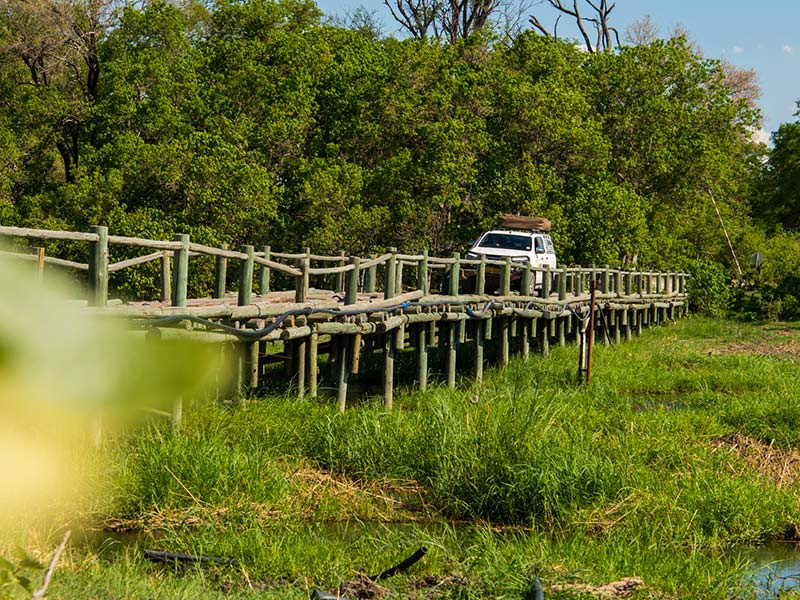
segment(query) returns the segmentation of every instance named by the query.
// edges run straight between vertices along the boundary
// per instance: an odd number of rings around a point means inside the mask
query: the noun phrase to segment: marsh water
[[[744,551],[743,556],[753,562],[753,568],[750,581],[746,582],[756,589],[758,600],[773,600],[779,598],[787,591],[800,589],[800,544],[793,542],[775,542]]]

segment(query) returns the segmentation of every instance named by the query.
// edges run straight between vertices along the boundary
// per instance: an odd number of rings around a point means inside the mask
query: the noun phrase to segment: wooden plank
[[[77,241],[95,242],[99,240],[96,232],[90,233],[61,231],[0,226],[0,235],[7,235],[12,237],[16,237],[40,239],[47,239]]]

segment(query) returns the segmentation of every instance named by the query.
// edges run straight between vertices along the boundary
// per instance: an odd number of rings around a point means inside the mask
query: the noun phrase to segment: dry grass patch
[[[800,331],[786,328],[765,328],[761,331],[765,334],[759,340],[737,341],[722,344],[706,350],[707,354],[714,355],[736,354],[762,356],[771,356],[794,361],[800,360]]]
[[[797,480],[800,473],[800,450],[794,449],[789,450],[776,448],[773,443],[766,444],[755,439],[734,432],[712,441],[715,450],[727,451],[744,459],[747,464],[765,478],[775,483],[778,488],[794,484]]]

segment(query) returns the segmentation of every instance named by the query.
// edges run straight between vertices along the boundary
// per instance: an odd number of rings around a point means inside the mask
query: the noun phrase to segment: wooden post
[[[224,298],[226,291],[227,269],[227,258],[222,256],[215,256],[215,277],[214,298],[219,299]],[[227,250],[228,246],[225,242],[219,247],[223,250]]]
[[[394,371],[394,365],[396,352],[395,347],[395,342],[392,333],[385,335],[384,346],[384,396],[385,406],[387,410],[391,410],[393,406],[393,393]]]
[[[396,295],[396,278],[397,248],[391,247],[386,251],[391,254],[386,265],[385,278],[384,299],[390,299]]]
[[[460,255],[458,252],[454,252],[452,256],[455,262],[450,266],[449,284],[448,295],[453,296],[458,296],[460,275]]]
[[[511,267],[511,257],[506,257],[505,262],[502,268],[500,288],[500,296],[506,296],[510,295]]]
[[[551,275],[550,271],[549,266],[545,266],[542,272],[542,285],[540,289],[540,297],[546,299],[550,297],[551,291]]]
[[[557,322],[558,339],[558,343],[560,347],[564,347],[566,344],[566,317],[558,317]]]
[[[549,354],[549,326],[547,322],[543,322],[539,328],[540,348],[542,356],[547,357]]]
[[[349,349],[353,346],[348,343],[349,339],[343,339],[339,346],[337,365],[338,376],[337,379],[337,397],[339,410],[342,414],[346,408],[346,399],[349,376]],[[348,338],[351,336],[344,336],[343,337]]]
[[[475,379],[478,384],[481,384],[483,380],[484,346],[485,333],[487,325],[491,325],[490,320],[476,320],[475,341],[474,363],[475,375]]]
[[[163,303],[169,302],[171,295],[171,251],[163,250],[161,258],[160,297],[160,301]]]
[[[344,305],[351,305],[357,303],[358,293],[358,289],[360,281],[360,259],[356,256],[350,256],[349,264],[353,268],[346,273],[345,294]]]
[[[424,391],[427,389],[428,369],[428,361],[427,328],[425,323],[419,323],[416,326],[417,339],[416,344],[418,377],[417,378],[419,391]]]
[[[301,338],[296,341],[295,345],[296,359],[297,377],[298,399],[303,399],[305,395],[307,368],[307,354],[308,340],[305,338]]]
[[[485,294],[486,266],[486,256],[482,254],[480,257],[480,262],[477,268],[476,277],[476,294],[481,295]]]
[[[625,341],[630,342],[632,338],[631,332],[632,333],[631,321],[630,310],[625,308],[622,312],[623,323],[625,336]]]
[[[520,339],[521,345],[521,353],[523,360],[528,360],[530,353],[530,320],[526,318],[522,318],[521,325]]]
[[[376,288],[377,272],[377,265],[373,265],[368,267],[365,273],[364,284],[364,293],[371,293],[375,292]],[[376,258],[373,254],[370,258],[371,260]]]
[[[241,396],[253,395],[257,390],[259,385],[259,341],[243,341],[242,346],[242,357]],[[240,260],[239,279],[238,306],[245,306],[251,304],[252,292],[253,266],[254,249],[252,245],[242,245],[241,252],[247,255],[246,259]],[[224,277],[223,279],[223,296],[224,294]]]
[[[188,274],[189,252],[190,236],[187,234],[176,234],[175,241],[181,242],[181,248],[175,252],[173,259],[173,276],[172,305],[176,307],[185,307],[187,298],[188,288]]]
[[[300,276],[296,277],[295,286],[295,303],[306,303],[310,284],[310,276],[309,272],[310,264],[310,257],[306,254],[304,257],[296,259],[295,265],[301,272]]]
[[[567,297],[566,269],[561,269],[558,273],[558,295],[559,301],[565,301]]]
[[[509,317],[502,317],[499,319],[500,335],[501,357],[501,363],[504,367],[508,365],[510,360],[509,328]]]
[[[259,267],[259,294],[263,296],[270,292],[271,276],[271,269],[265,265],[261,264]],[[261,254],[265,260],[270,260],[271,254],[271,245],[263,245]]]
[[[396,294],[403,294],[403,273],[404,265],[403,261],[398,260],[396,264],[396,269],[395,290]]]
[[[254,264],[254,247],[251,245],[243,245],[240,250],[242,253],[246,254],[247,258],[240,261],[238,301],[238,306],[245,306],[250,304],[252,300],[253,268]]]
[[[108,282],[108,264],[109,260],[108,249],[108,228],[105,226],[92,226],[92,232],[98,236],[98,240],[89,243],[89,306],[105,307],[107,302]]]
[[[247,370],[246,375],[247,391],[249,395],[253,395],[257,392],[259,385],[259,342],[257,341],[245,343],[247,354],[246,359]]]
[[[531,265],[529,261],[526,261],[522,275],[520,290],[520,294],[524,296],[528,296],[532,295],[531,274]]]
[[[457,355],[456,332],[457,323],[450,322],[446,324],[447,334],[447,355],[448,359],[447,364],[447,384],[449,389],[454,389],[456,385],[456,366]]]
[[[595,278],[593,277],[590,283],[591,290],[590,303],[590,313],[588,327],[587,353],[586,372],[586,384],[590,383],[592,371],[593,351],[595,332],[595,313],[597,282]]]
[[[422,259],[418,262],[417,281],[418,289],[422,291],[424,296],[429,295],[428,270],[428,250],[424,249],[422,252]]]
[[[36,247],[37,255],[37,281],[40,285],[43,281],[44,276],[45,258],[45,247]]]
[[[344,292],[345,288],[345,280],[344,273],[338,272],[335,277],[335,290],[338,294]],[[345,266],[346,262],[346,254],[344,251],[340,251],[339,266]]]
[[[312,325],[311,333],[309,337],[308,348],[308,371],[309,395],[313,398],[317,398],[318,394],[318,377],[317,373],[318,367],[318,349],[319,335],[317,325]]]

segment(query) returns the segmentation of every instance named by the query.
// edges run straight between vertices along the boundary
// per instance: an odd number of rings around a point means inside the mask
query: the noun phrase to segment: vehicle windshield
[[[497,248],[522,251],[529,251],[531,248],[531,240],[530,236],[526,236],[502,233],[487,233],[480,242],[479,246],[486,248]]]

